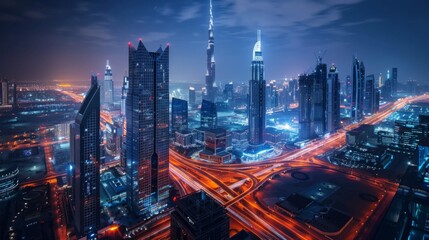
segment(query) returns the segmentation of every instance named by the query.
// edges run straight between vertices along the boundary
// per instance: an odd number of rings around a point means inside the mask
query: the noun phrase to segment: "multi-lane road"
[[[174,179],[180,182],[180,192],[189,192],[189,188],[202,189],[226,207],[231,217],[238,221],[258,236],[264,239],[352,239],[359,238],[364,239],[371,231],[371,227],[378,223],[382,214],[386,211],[397,188],[397,184],[381,178],[376,178],[358,170],[352,170],[342,167],[333,165],[316,159],[318,155],[331,151],[345,144],[346,130],[354,129],[363,124],[376,124],[382,121],[394,112],[413,102],[429,100],[429,95],[418,96],[400,99],[393,103],[385,105],[380,112],[361,121],[350,125],[326,138],[315,141],[303,148],[265,161],[245,164],[220,164],[197,161],[183,156],[173,151],[170,154],[170,172]],[[289,169],[301,167],[315,167],[320,167],[341,173],[360,180],[384,193],[382,199],[376,203],[372,209],[361,209],[366,212],[366,220],[358,225],[354,225],[339,233],[329,236],[325,233],[310,229],[308,225],[293,218],[285,216],[265,206],[254,197],[254,192],[274,175]]]
[[[375,178],[363,172],[333,165],[316,159],[317,156],[333,150],[344,145],[346,131],[356,128],[363,124],[376,124],[382,121],[394,112],[413,102],[429,100],[429,95],[418,96],[400,99],[395,102],[384,105],[379,113],[369,117],[358,123],[354,123],[323,139],[314,141],[303,148],[288,153],[265,161],[243,164],[220,164],[197,161],[183,156],[170,150],[170,173],[181,195],[197,190],[202,189],[226,207],[231,218],[238,222],[259,237],[263,239],[351,239],[359,238],[364,239],[369,234],[389,205],[398,185],[382,178]],[[274,175],[284,171],[302,167],[319,167],[347,175],[351,178],[358,179],[384,192],[383,197],[376,203],[372,209],[361,209],[366,212],[366,220],[358,225],[354,225],[339,233],[329,236],[322,232],[311,229],[310,226],[293,218],[280,214],[259,202],[254,193]],[[76,101],[82,102],[83,96],[67,91],[60,91]],[[102,111],[101,116],[103,123],[112,122],[111,114]],[[155,232],[164,232],[168,226],[168,222],[161,222]],[[149,231],[147,237],[154,232]]]

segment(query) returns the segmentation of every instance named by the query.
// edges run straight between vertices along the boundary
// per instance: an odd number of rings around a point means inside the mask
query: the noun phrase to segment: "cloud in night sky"
[[[181,22],[197,18],[199,15],[200,17],[201,9],[202,5],[198,3],[194,3],[187,6],[182,9],[177,17],[177,19],[180,23]]]
[[[256,29],[262,29],[263,48],[267,80],[295,76],[314,67],[315,63],[314,53],[326,50],[324,61],[329,64],[336,63],[342,80],[351,72],[351,59],[355,54],[365,62],[367,73],[379,74],[393,67],[399,67],[399,81],[414,79],[421,81],[429,81],[426,77],[429,33],[426,29],[429,24],[429,1],[331,0],[213,0],[216,68],[217,83],[233,82],[247,82],[250,77],[249,68],[251,53],[256,36]],[[111,0],[77,1],[63,1],[1,0],[0,5],[0,31],[2,35],[0,46],[0,75],[17,81],[64,79],[75,81],[87,79],[92,71],[102,72],[106,59],[110,59],[115,79],[120,79],[127,68],[128,57],[127,42],[137,43],[140,36],[149,50],[154,50],[170,41],[170,81],[203,83],[205,74],[209,1],[181,0],[142,0],[117,1]]]

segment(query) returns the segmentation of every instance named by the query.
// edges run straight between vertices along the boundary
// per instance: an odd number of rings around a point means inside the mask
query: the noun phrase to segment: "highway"
[[[317,156],[342,146],[345,144],[346,131],[354,129],[364,124],[376,124],[382,121],[394,112],[413,102],[429,100],[429,95],[404,98],[390,104],[386,104],[380,112],[363,120],[358,123],[354,123],[326,138],[315,141],[305,147],[266,161],[241,164],[219,164],[193,160],[170,150],[170,172],[174,179],[196,190],[202,189],[226,207],[230,215],[262,239],[346,239],[365,238],[364,234],[372,226],[379,221],[380,216],[387,208],[398,186],[385,179],[375,178],[362,171],[333,165],[316,159]],[[253,193],[274,175],[286,170],[301,167],[315,167],[315,166],[341,173],[346,174],[352,179],[357,179],[386,193],[372,209],[365,209],[369,212],[366,217],[368,224],[363,222],[358,226],[353,226],[346,230],[335,235],[330,236],[310,228],[310,226],[295,219],[273,211],[255,200]],[[179,191],[186,192],[185,186],[181,186]]]
[[[365,234],[378,222],[381,215],[387,208],[398,186],[396,183],[392,183],[385,179],[375,178],[362,171],[337,166],[318,160],[317,156],[345,145],[346,131],[352,130],[364,124],[376,124],[382,121],[394,112],[413,102],[429,100],[428,94],[419,96],[400,99],[393,103],[384,105],[378,113],[366,118],[360,122],[351,124],[325,138],[314,141],[304,147],[265,161],[240,164],[218,164],[194,160],[183,156],[171,150],[170,155],[170,174],[181,195],[187,194],[195,190],[202,189],[219,202],[225,206],[230,217],[262,239],[353,239],[357,238],[365,239]],[[312,229],[309,225],[291,217],[284,215],[265,206],[256,199],[254,193],[274,175],[284,171],[302,167],[319,167],[335,172],[346,174],[351,178],[358,179],[376,188],[385,193],[373,209],[367,209],[366,221],[348,228],[344,231],[331,235]],[[169,226],[166,222],[158,224],[156,229],[149,231],[145,237],[153,237],[155,233],[166,234],[166,230]],[[102,129],[106,122],[112,123],[112,119],[109,113],[101,111]],[[78,102],[83,101],[83,96],[67,91],[60,91]]]

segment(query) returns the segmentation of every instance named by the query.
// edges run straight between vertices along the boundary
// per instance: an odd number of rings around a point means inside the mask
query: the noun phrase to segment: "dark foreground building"
[[[174,210],[171,215],[171,239],[174,240],[207,240],[205,239],[218,240],[229,239],[229,218],[226,213],[226,210],[216,201],[210,197],[203,191],[199,191],[186,196],[179,200]]]
[[[70,142],[71,160],[74,164],[73,185],[73,213],[77,238],[86,237],[89,239],[96,239],[97,231],[100,225],[100,183],[99,179],[100,175],[100,89],[96,76],[92,76],[91,81],[91,87],[86,96],[76,117],[75,122],[70,125]]]
[[[140,39],[136,49],[129,43],[129,89],[126,100],[126,175],[127,203],[132,213],[149,216],[157,214],[167,207],[167,202],[170,188],[168,171],[169,141],[169,44],[164,50],[160,47],[156,52],[149,52]]]

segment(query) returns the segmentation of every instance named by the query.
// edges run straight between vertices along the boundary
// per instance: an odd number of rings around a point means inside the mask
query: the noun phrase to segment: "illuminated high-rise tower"
[[[156,52],[149,52],[140,39],[137,49],[129,43],[129,89],[126,100],[126,181],[127,203],[133,213],[140,215],[149,216],[157,213],[167,206],[167,202],[170,188],[169,181],[169,164],[168,160],[169,154],[169,44],[163,51],[160,47]]]
[[[121,96],[121,115],[124,116],[125,116],[126,106],[126,97],[129,89],[129,85],[128,76],[124,76],[123,81]]]
[[[365,75],[365,68],[363,62],[358,60],[357,58],[354,58],[353,62],[352,71],[352,90],[351,113],[351,118],[352,120],[357,122],[361,120],[362,120],[363,116],[364,102],[364,97]]]
[[[312,120],[313,128],[316,134],[320,136],[326,133],[326,119],[327,97],[327,65],[322,62],[322,57],[319,56],[314,74],[314,79],[312,95],[313,95],[312,102],[313,106],[312,107]]]
[[[100,226],[100,183],[99,179],[100,175],[100,87],[94,74],[91,79],[91,87],[86,95],[74,122],[70,126],[70,145],[71,161],[74,166],[72,186],[73,192],[73,213],[76,231],[78,238],[86,237],[86,239],[96,239],[97,231]]]
[[[207,95],[203,96],[203,99],[213,102],[215,102],[216,92],[216,88],[214,88],[215,76],[215,68],[214,47],[214,40],[213,25],[214,27],[213,21],[212,0],[210,0],[210,16],[208,32],[208,37],[207,58],[207,70],[205,79],[206,81],[205,88],[206,86],[206,94]]]
[[[340,83],[337,69],[335,65],[331,65],[330,69],[327,76],[327,107],[326,109],[327,113],[326,118],[326,132],[332,132],[340,128]]]
[[[254,145],[260,145],[265,143],[265,130],[266,100],[266,82],[264,76],[264,64],[262,55],[261,42],[261,32],[259,29],[257,32],[257,41],[254,46],[253,53],[253,57],[251,66],[252,70],[252,76],[249,82],[249,110],[248,114],[249,128],[249,144]]]
[[[107,60],[106,65],[104,77],[104,92],[101,93],[104,94],[104,103],[111,104],[113,104],[113,100],[114,88],[113,83],[112,72],[111,68],[109,64],[109,60]]]

